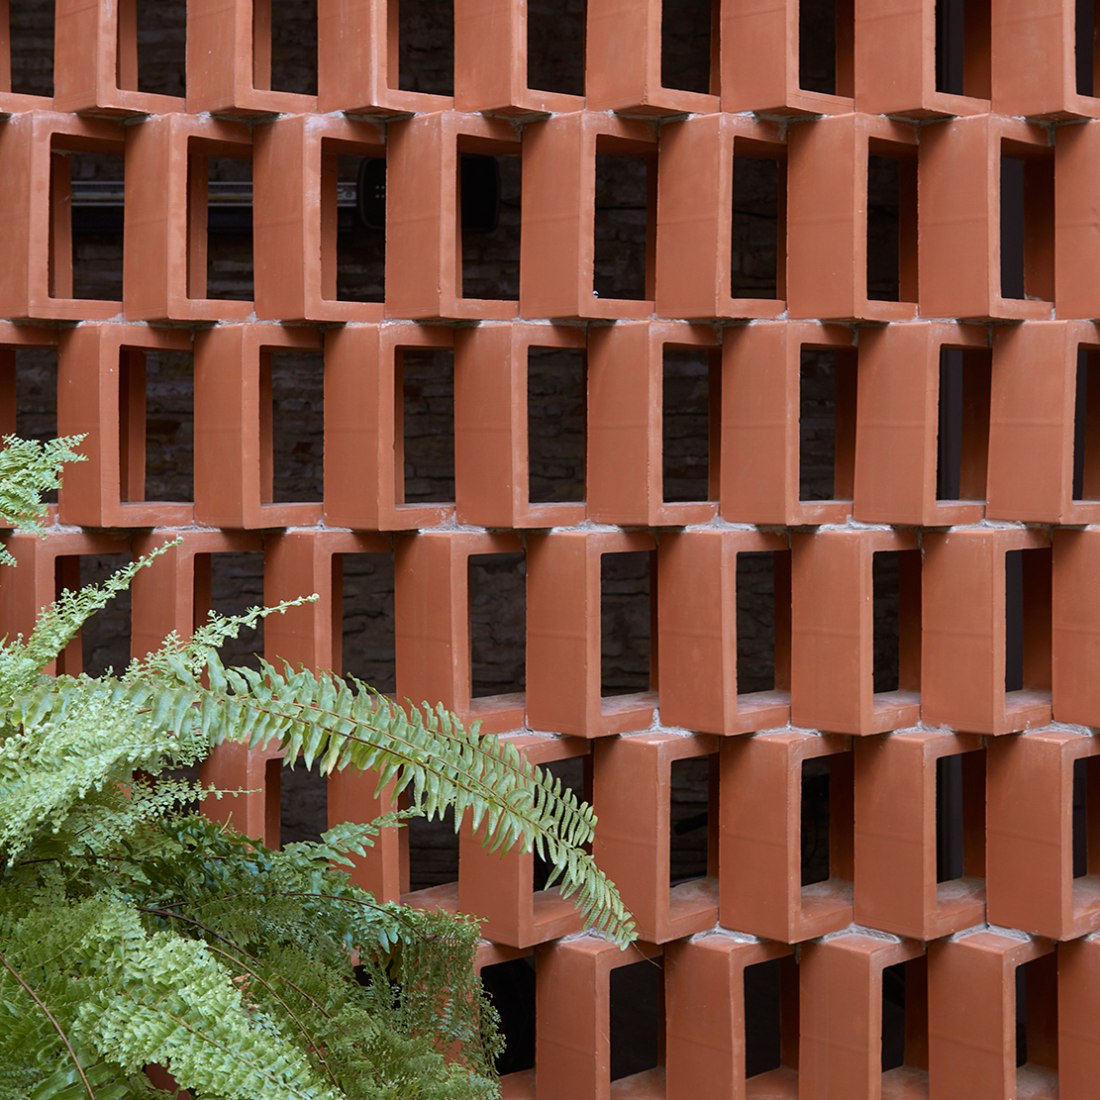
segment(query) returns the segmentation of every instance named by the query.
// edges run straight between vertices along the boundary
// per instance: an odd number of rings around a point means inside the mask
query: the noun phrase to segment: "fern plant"
[[[481,737],[440,707],[399,705],[355,680],[263,663],[258,670],[222,666],[218,645],[282,607],[211,619],[187,640],[170,635],[159,650],[117,675],[46,676],[43,672],[90,616],[130,583],[155,552],[97,585],[66,593],[40,613],[32,634],[0,643],[0,1100],[108,1100],[175,1095],[146,1071],[158,1066],[194,1096],[234,1100],[479,1100],[500,1095],[492,1064],[502,1042],[473,967],[479,929],[471,919],[379,902],[340,871],[395,819],[332,828],[316,843],[294,843],[274,851],[192,811],[195,800],[224,794],[170,777],[173,769],[196,763],[221,742],[282,747],[287,765],[300,761],[324,774],[347,767],[372,770],[406,796],[411,807],[396,817],[454,811],[456,826],[468,819],[490,848],[536,847],[594,928],[625,945],[633,938],[633,926],[617,893],[584,850],[596,823],[590,808],[506,743]],[[75,438],[40,444],[8,438],[0,455],[0,510],[10,528],[39,530],[44,492],[57,486],[63,462],[77,460]]]

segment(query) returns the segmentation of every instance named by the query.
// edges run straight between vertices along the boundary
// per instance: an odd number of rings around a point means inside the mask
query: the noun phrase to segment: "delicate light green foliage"
[[[56,439],[44,443],[8,435],[3,437],[3,448],[0,452],[0,516],[4,517],[5,525],[21,532],[40,532],[42,519],[48,510],[42,499],[44,493],[59,488],[61,468],[65,462],[84,461],[84,457],[73,450],[85,437],[75,436]],[[14,560],[6,548],[0,547],[0,563],[15,565]]]
[[[353,884],[343,869],[372,844],[381,828],[454,809],[456,824],[468,819],[490,847],[535,846],[593,925],[625,945],[633,927],[614,888],[584,852],[596,822],[590,809],[506,743],[479,736],[441,708],[399,706],[357,681],[262,663],[259,671],[222,667],[216,649],[228,637],[302,600],[229,618],[214,616],[188,641],[170,636],[159,651],[116,675],[47,677],[42,672],[87,619],[156,558],[156,551],[99,585],[64,594],[42,613],[30,637],[0,644],[0,1100],[116,1100],[166,1096],[142,1072],[150,1063],[166,1066],[194,1097],[222,1100],[489,1100],[500,1095],[492,1063],[502,1043],[474,970],[478,926],[467,918],[380,902]],[[282,746],[290,766],[370,769],[405,793],[412,806],[368,824],[339,824],[315,843],[293,843],[277,852],[193,812],[198,801],[226,794],[171,775],[223,743]],[[10,440],[0,455],[0,508],[19,529],[35,529],[40,490],[51,487],[75,440],[39,445]]]

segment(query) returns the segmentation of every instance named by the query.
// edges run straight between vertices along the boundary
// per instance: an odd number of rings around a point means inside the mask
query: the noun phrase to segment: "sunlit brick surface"
[[[533,855],[487,856],[472,837],[420,825],[387,834],[352,873],[379,895],[483,916],[482,972],[505,1017],[504,1096],[513,1100],[1094,1099],[1100,1092],[1100,568],[1100,62],[1095,5],[1067,0],[455,0],[451,6],[387,0],[0,0],[0,418],[23,435],[86,433],[87,462],[69,471],[46,539],[10,537],[20,567],[0,577],[0,633],[27,631],[39,605],[174,536],[181,540],[63,654],[60,670],[100,672],[219,612],[314,592],[320,597],[233,644],[228,659],[280,658],[355,674],[402,698],[435,700],[515,744],[596,806],[596,856],[620,886],[644,940],[626,955],[580,928]],[[219,803],[216,811],[271,844],[386,809],[370,777],[341,774],[324,783],[244,750],[221,750],[204,769],[208,780],[258,792]]]

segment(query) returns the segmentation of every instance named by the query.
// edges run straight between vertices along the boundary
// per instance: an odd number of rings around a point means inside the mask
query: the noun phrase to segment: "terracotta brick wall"
[[[454,0],[454,6],[395,0],[193,0],[183,3],[11,0],[0,39],[0,414],[24,435],[88,432],[88,462],[70,471],[47,539],[10,538],[21,568],[1,578],[0,631],[24,631],[55,592],[178,534],[184,539],[63,656],[64,669],[97,671],[218,610],[315,591],[321,596],[235,648],[356,673],[401,696],[438,701],[504,735],[594,801],[601,822],[595,851],[636,913],[644,941],[628,955],[585,935],[531,856],[487,857],[474,840],[419,826],[387,838],[355,874],[380,894],[485,916],[484,974],[505,1015],[505,1096],[519,1098],[1095,1097],[1100,1071],[1100,745],[1091,722],[1100,707],[1100,539],[1100,220],[1092,193],[1100,161],[1097,13],[1072,0],[776,0],[631,0]],[[221,754],[206,773],[225,785],[259,789],[231,806],[236,824],[273,842],[378,811],[369,780],[341,775],[324,786],[252,754]]]

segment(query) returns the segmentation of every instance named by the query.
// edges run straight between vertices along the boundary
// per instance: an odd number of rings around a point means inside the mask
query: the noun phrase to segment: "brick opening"
[[[663,962],[659,959],[647,959],[640,962],[616,967],[610,971],[610,1080],[615,1081],[639,1074],[663,1064],[664,1056],[664,979]]]
[[[886,1077],[896,1070],[904,1072],[906,1067],[926,1072],[928,1067],[927,984],[927,962],[924,956],[919,957],[884,968],[881,975],[881,1070],[884,1080],[884,1094]]]
[[[586,492],[587,361],[582,349],[532,346],[528,350],[527,372],[528,446],[528,498],[531,503],[584,501]]]
[[[449,96],[454,94],[454,20],[452,0],[388,0],[391,10],[390,34],[394,33],[392,6],[397,8],[396,30],[397,36],[398,88],[408,91]],[[392,40],[389,46],[393,54]]]
[[[527,85],[533,89],[583,96],[585,92],[585,52],[587,5],[585,0],[573,0],[565,5],[559,0],[527,0]]]
[[[852,808],[854,771],[850,752],[804,759],[801,770],[800,831],[801,852],[800,873],[803,901],[847,891],[852,878],[853,848],[853,825]]]
[[[759,152],[753,143],[734,140],[731,253],[731,296],[735,298],[783,299],[786,295],[786,269],[787,241],[786,196],[787,167],[782,155]]]
[[[717,874],[717,803],[718,755],[712,755],[674,760],[671,765],[670,790],[670,887]]]
[[[653,293],[656,158],[652,155],[617,152],[602,139],[597,138],[594,233],[594,292],[596,297],[623,300],[651,300]]]
[[[851,97],[853,93],[854,21],[853,0],[798,0],[798,43],[799,87],[806,91]]]
[[[415,892],[457,883],[459,871],[459,837],[455,830],[453,810],[448,809],[442,818],[427,819],[422,817],[412,818],[400,832],[400,844],[403,867],[402,871],[403,893]]]
[[[737,556],[736,577],[737,683],[739,696],[750,696],[758,693],[789,692],[790,683],[791,613],[791,557],[789,551],[740,552]]]
[[[1098,25],[1096,0],[1075,0],[1074,46],[1076,89],[1077,95],[1094,96],[1100,83],[1097,76],[1097,68],[1100,57],[1096,48],[1096,40]]]
[[[58,352],[54,347],[0,347],[0,392],[2,396],[0,434],[14,433],[25,439],[44,441],[57,437]],[[57,490],[51,490],[42,497],[48,503],[57,503]]]
[[[53,3],[45,4],[35,0],[9,0],[5,6],[8,25],[7,46],[10,65],[10,78],[5,82],[9,91],[19,94],[53,96],[53,71],[55,14]],[[4,76],[2,62],[0,58],[0,76]]]
[[[855,349],[838,349],[803,346],[800,360],[799,475],[799,496],[802,501],[831,500],[851,500],[853,491],[855,448],[857,377]]]
[[[100,676],[112,669],[121,676],[131,660],[131,593],[128,589],[117,595],[104,607],[84,622],[76,636],[57,659],[58,674]],[[85,585],[103,583],[114,573],[128,565],[132,559],[128,552],[59,556],[55,561],[55,591],[59,597],[63,590],[76,591]]]
[[[601,692],[604,697],[627,695],[650,691],[656,680],[656,640],[652,630],[655,554],[651,551],[629,551],[601,554]]]
[[[937,92],[990,99],[991,14],[990,0],[935,0],[935,62],[936,88]]]
[[[591,804],[593,791],[592,762],[592,755],[583,755],[549,762],[541,766],[543,771],[547,772],[560,782],[563,788],[570,790],[579,799]],[[541,857],[534,850],[532,863],[533,867],[533,890],[537,892],[545,889],[552,865]],[[591,842],[585,847],[591,850]]]
[[[920,620],[921,610],[920,583],[921,558],[919,550],[905,551],[879,551],[872,554],[873,691],[875,695],[907,693],[917,694],[920,688]]]
[[[474,699],[523,693],[526,681],[526,562],[523,552],[472,555],[468,559],[468,589],[471,695]]]
[[[717,93],[716,34],[717,9],[712,0],[662,0],[661,27],[661,84],[665,87],[700,93]]]
[[[663,500],[669,502],[717,501],[719,494],[720,387],[721,381],[720,352],[716,349],[665,345],[663,351],[662,394],[662,474]]]
[[[935,799],[936,813],[936,881],[938,885],[954,883],[964,879],[983,880],[985,876],[985,749],[939,757],[936,761]]]
[[[395,461],[395,499],[399,503],[452,502],[455,498],[454,385],[454,358],[452,349],[406,347],[396,351],[397,430],[395,434],[398,445]]]
[[[205,623],[210,609],[221,615],[241,614],[252,607],[264,605],[264,560],[261,551],[201,553],[195,556],[194,619],[197,626]],[[258,656],[264,653],[264,638],[263,619],[253,629],[240,631],[238,637],[226,639],[219,654],[224,664],[259,668]]]
[[[1018,1095],[1033,1095],[1027,1088],[1056,1082],[1058,1065],[1058,1036],[1057,955],[1054,951],[1018,966],[1015,973],[1015,1042],[1016,1086]]]
[[[310,95],[317,95],[318,21],[317,0],[253,0],[253,42],[254,84],[256,88]]]
[[[905,147],[900,153],[897,146],[872,142],[868,160],[867,183],[867,297],[872,300],[917,302],[917,162],[914,148]]]
[[[1100,764],[1097,757],[1076,758],[1073,763],[1072,818],[1072,874],[1075,879],[1080,879],[1095,873],[1094,867],[1100,858],[1100,852],[1095,844],[1090,844],[1092,831],[1098,826],[1091,792],[1097,789],[1100,782]]]
[[[1051,574],[1052,554],[1049,548],[1007,551],[1005,555],[1005,613],[1006,617],[1005,678],[1005,693],[1022,692],[1049,693],[1051,682]]]
[[[335,265],[333,269],[331,243],[323,240],[323,294],[328,300],[374,302],[384,301],[385,275],[386,162],[384,157],[366,157],[329,152],[327,142],[322,142],[322,223],[336,224]]]
[[[521,161],[517,150],[516,154],[492,155],[481,152],[461,152],[458,161],[458,196],[461,280],[461,295],[469,299],[518,300],[519,292],[521,199]]]
[[[307,769],[300,760],[293,768],[282,767],[279,773],[280,847],[292,842],[317,841],[328,828],[327,797],[327,778],[313,769]]]
[[[803,887],[827,881],[830,877],[831,816],[830,809],[831,763],[829,756],[803,760],[801,780],[801,883]]]
[[[881,1019],[881,1071],[885,1073],[904,1064],[905,1056],[906,978],[904,962],[883,968],[881,987],[882,1014]]]
[[[74,148],[65,135],[54,134],[51,142],[49,290],[50,297],[121,301],[123,286],[123,221],[121,196],[125,174],[123,153]]]
[[[185,96],[186,14],[186,0],[121,0],[118,7],[118,35],[116,84],[119,88],[180,97]]]
[[[1000,221],[1001,293],[1002,298],[1051,302],[1054,297],[1054,172],[1053,151],[1005,141],[1001,143],[1000,174]]]
[[[940,351],[937,450],[937,499],[941,501],[986,500],[986,489],[991,398],[992,356],[988,349],[944,347]]]
[[[261,351],[261,491],[263,503],[302,501],[320,501],[323,496],[323,360],[320,351],[304,351],[267,347]]]
[[[391,552],[371,552],[333,555],[333,595],[335,607],[339,609],[340,645],[338,671],[345,675],[354,675],[380,692],[392,694],[396,691],[395,602],[395,579],[394,556]]]
[[[1100,500],[1100,349],[1080,345],[1077,355],[1074,416],[1072,495],[1074,500]]]
[[[501,1076],[533,1069],[535,1065],[537,960],[534,954],[481,968],[480,973],[483,989],[500,1015],[501,1029],[505,1044],[495,1063],[497,1073]]]
[[[193,355],[189,352],[122,347],[119,351],[120,462],[120,496],[122,501],[192,501],[194,497],[194,378]]]
[[[203,151],[201,142],[190,141],[189,146],[189,228],[188,297],[195,299],[252,301],[254,290],[253,222],[252,209],[252,163],[250,157],[211,155]]]
[[[794,960],[790,957],[770,960],[746,967],[743,972],[745,1079],[751,1079],[778,1070],[783,1064],[783,1029],[784,1001],[782,985],[785,971],[794,967]]]

